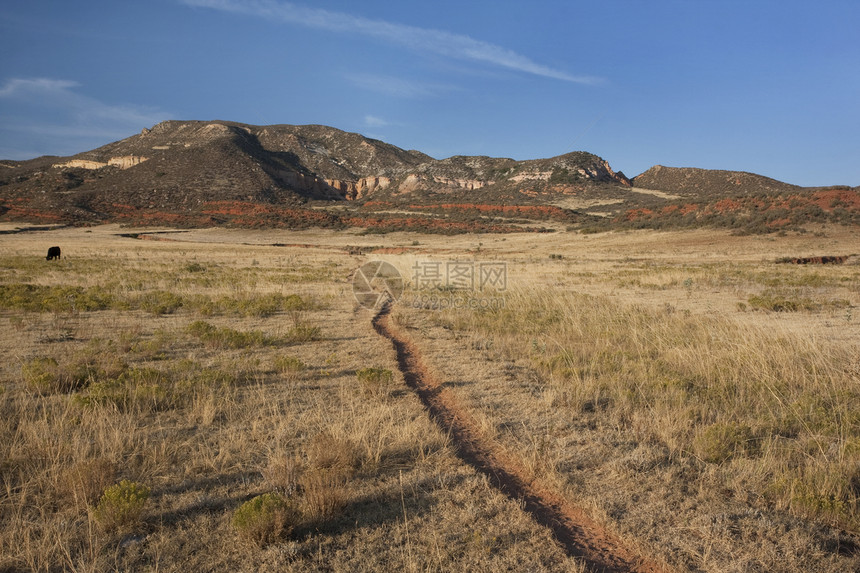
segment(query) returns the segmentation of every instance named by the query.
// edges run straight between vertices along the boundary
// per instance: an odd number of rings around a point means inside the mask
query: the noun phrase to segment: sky
[[[528,0],[436,0],[432,1],[392,0],[7,0],[0,5],[0,158],[22,160],[44,155],[72,155],[127,137],[164,120],[228,120],[251,124],[324,124],[441,158],[457,155],[483,155],[521,160],[551,157],[578,150],[595,153],[631,178],[654,165],[749,171],[799,185],[860,185],[860,3],[853,0]]]

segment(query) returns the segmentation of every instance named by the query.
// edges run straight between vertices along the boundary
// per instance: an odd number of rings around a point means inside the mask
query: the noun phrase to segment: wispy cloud
[[[0,126],[0,144],[7,158],[20,159],[32,157],[34,153],[64,155],[78,153],[130,135],[167,118],[169,114],[160,110],[138,106],[109,104],[79,92],[80,84],[73,80],[48,78],[10,78],[0,85],[0,102],[3,112],[3,122]]]
[[[366,115],[364,118],[364,125],[368,127],[385,127],[391,125],[391,123],[384,119],[376,116],[370,115]]]
[[[460,88],[450,85],[418,81],[383,75],[350,73],[345,76],[346,80],[356,87],[389,96],[404,98],[411,98],[434,97],[442,94],[462,90]]]
[[[80,86],[77,82],[59,79],[41,78],[28,79],[16,78],[8,80],[0,90],[0,97],[6,98],[20,96],[25,96],[29,94],[50,93],[63,93],[72,88]]]
[[[417,51],[431,53],[455,59],[477,62],[544,77],[582,84],[600,83],[601,78],[575,75],[536,62],[526,56],[501,46],[478,40],[466,35],[366,18],[346,13],[306,7],[292,3],[269,0],[180,0],[187,5],[255,16],[281,22],[330,31],[362,35],[379,39]]]

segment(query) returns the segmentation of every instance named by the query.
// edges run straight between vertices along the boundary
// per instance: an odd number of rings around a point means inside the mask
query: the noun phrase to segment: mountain
[[[720,199],[809,195],[810,191],[749,173],[654,167],[630,181],[598,156],[580,151],[551,158],[521,161],[505,158],[457,156],[438,160],[416,150],[405,150],[381,141],[321,125],[283,125],[257,126],[225,121],[165,121],[130,137],[71,157],[43,157],[27,161],[0,161],[0,220],[81,224],[116,222],[196,226],[221,225],[301,227],[312,225],[339,227],[355,226],[378,230],[414,229],[450,232],[477,231],[542,230],[539,221],[553,220],[575,228],[658,226],[669,220],[682,225],[716,224],[707,207]],[[842,197],[853,217],[856,206],[850,193]]]

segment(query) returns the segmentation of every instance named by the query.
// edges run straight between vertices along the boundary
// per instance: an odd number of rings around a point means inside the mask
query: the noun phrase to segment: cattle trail
[[[391,341],[396,352],[398,364],[406,383],[418,396],[436,424],[450,435],[459,456],[463,461],[488,477],[491,484],[510,498],[521,503],[525,510],[541,525],[550,529],[567,554],[584,560],[590,569],[595,571],[624,573],[633,572],[653,573],[667,571],[666,567],[636,555],[583,511],[549,489],[538,480],[529,478],[521,465],[504,453],[498,444],[481,436],[478,426],[449,389],[443,387],[428,368],[412,340],[393,325],[390,318],[390,304],[386,304],[373,318],[372,323],[377,333]]]

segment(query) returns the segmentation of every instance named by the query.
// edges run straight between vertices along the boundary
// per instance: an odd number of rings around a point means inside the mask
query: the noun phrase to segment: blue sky
[[[442,158],[458,154],[534,159],[582,150],[598,154],[631,177],[655,164],[750,171],[801,185],[860,184],[860,3],[850,0],[749,0],[469,1],[295,0],[121,0],[8,0],[0,8],[0,158],[24,159],[46,154],[71,155],[129,136],[164,119],[230,120],[254,124],[325,124]]]

